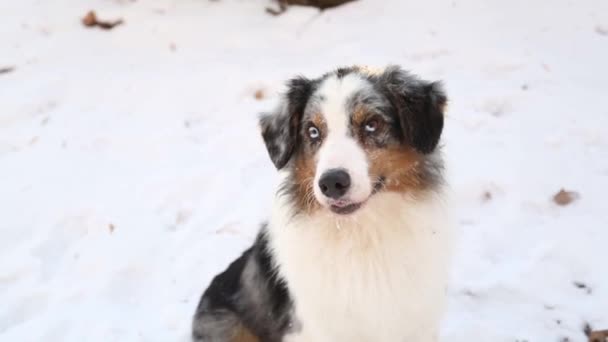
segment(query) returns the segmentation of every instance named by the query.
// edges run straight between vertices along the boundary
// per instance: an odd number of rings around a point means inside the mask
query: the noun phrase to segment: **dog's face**
[[[443,112],[446,102],[446,98],[439,84],[422,81],[397,67],[389,67],[383,71],[376,73],[356,67],[336,71],[313,80],[299,78],[291,80],[278,110],[261,118],[262,134],[271,158],[277,169],[288,171],[289,176],[281,191],[290,196],[297,210],[309,212],[326,209],[336,214],[347,215],[360,209],[370,197],[381,191],[393,191],[413,194],[430,189],[440,181],[441,163],[433,156],[443,128]]]

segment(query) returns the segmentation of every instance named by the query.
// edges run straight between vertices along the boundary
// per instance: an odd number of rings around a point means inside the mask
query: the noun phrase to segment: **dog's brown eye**
[[[366,132],[371,133],[372,133],[376,132],[379,126],[379,121],[376,119],[371,119],[366,122],[365,127],[364,127]]]
[[[320,134],[319,129],[312,125],[308,128],[308,133],[309,137],[313,140],[317,140],[320,136]]]

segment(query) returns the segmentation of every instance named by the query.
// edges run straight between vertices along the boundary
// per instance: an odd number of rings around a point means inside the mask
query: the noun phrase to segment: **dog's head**
[[[375,72],[359,67],[343,68],[316,79],[296,78],[291,80],[278,108],[274,113],[263,115],[260,120],[262,135],[268,150],[270,157],[277,169],[288,171],[288,177],[281,191],[290,196],[297,210],[310,211],[327,209],[337,214],[349,214],[358,210],[376,192],[387,191],[415,194],[432,189],[441,181],[441,162],[434,155],[443,127],[443,113],[447,100],[440,84],[423,81],[395,66],[391,66],[381,71]]]

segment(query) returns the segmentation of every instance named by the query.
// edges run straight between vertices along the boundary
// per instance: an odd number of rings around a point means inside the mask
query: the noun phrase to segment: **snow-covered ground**
[[[310,8],[293,8],[279,18],[265,14],[266,0],[55,0],[0,1],[0,68],[14,66],[13,72],[0,73],[0,341],[187,341],[191,315],[207,282],[250,243],[269,208],[276,176],[257,131],[256,114],[273,107],[285,79],[299,73],[314,76],[340,65],[397,63],[428,79],[443,79],[451,99],[444,140],[454,201],[458,242],[443,340],[456,342],[585,341],[581,328],[585,321],[598,328],[608,328],[608,204],[608,105],[608,4],[605,0],[511,1],[461,0],[445,1],[363,0],[322,13]],[[79,20],[91,8],[103,19],[123,18],[126,24],[109,31],[83,28]],[[553,204],[552,197],[561,187],[579,192],[581,198],[566,207]],[[256,90],[266,95],[257,100]]]

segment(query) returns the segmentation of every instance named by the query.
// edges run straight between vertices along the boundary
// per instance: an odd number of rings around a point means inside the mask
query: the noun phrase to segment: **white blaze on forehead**
[[[340,78],[333,76],[325,80],[321,85],[317,92],[323,99],[320,103],[320,109],[326,121],[328,129],[328,133],[334,135],[348,135],[348,130],[350,113],[348,113],[347,103],[357,92],[370,86],[368,82],[356,74],[350,74]]]
[[[321,176],[327,171],[333,169],[343,169],[351,176],[351,187],[345,197],[354,202],[360,202],[366,200],[371,194],[372,186],[368,173],[368,167],[367,155],[349,131],[351,113],[349,112],[348,103],[357,92],[365,89],[371,85],[358,75],[353,74],[340,78],[333,76],[325,80],[321,85],[316,94],[321,97],[319,104],[320,111],[325,120],[327,128],[326,136],[319,151],[315,181],[317,185]],[[314,191],[317,198],[321,203],[327,203],[318,186],[314,186]]]

